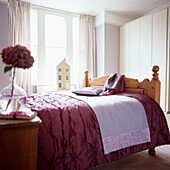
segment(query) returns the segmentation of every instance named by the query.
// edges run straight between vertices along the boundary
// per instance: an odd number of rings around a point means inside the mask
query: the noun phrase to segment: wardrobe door
[[[157,12],[153,14],[153,19],[152,26],[153,24],[152,39],[152,65],[159,65],[160,69],[159,75],[161,83],[161,103],[160,103],[163,110],[165,110],[165,106],[166,90],[166,66],[167,66],[166,62],[167,50],[166,52],[167,36],[167,9],[164,9],[164,10]]]
[[[139,50],[140,51],[139,58],[140,62],[139,69],[139,79],[142,80],[147,77],[151,77],[151,70],[152,66],[151,61],[152,48],[151,44],[152,36],[152,15],[146,15],[148,16],[141,17],[140,20],[140,33]]]
[[[167,93],[166,100],[166,110],[169,114],[170,112],[170,12],[168,12],[168,17],[167,15],[168,19],[168,33],[167,37],[168,37],[167,43],[168,41],[167,46],[167,88],[166,95]],[[170,7],[169,6],[168,11],[170,11]]]
[[[127,77],[129,73],[129,56],[130,52],[129,47],[129,28],[130,24],[128,23],[126,24],[120,28],[120,72],[121,74],[125,74]]]
[[[130,34],[129,35],[130,37],[129,46],[130,44],[129,48],[130,52],[129,59],[129,76],[132,77],[139,77],[139,67],[140,63],[139,54],[139,36],[140,38],[139,33],[139,19],[135,20],[131,22],[130,23],[130,31],[129,29]]]
[[[167,64],[169,60],[168,55],[167,45],[168,40],[167,19],[167,9],[162,10],[150,15],[145,16],[130,22],[125,25],[121,28],[121,41],[120,48],[121,46],[120,57],[120,73],[125,73],[125,75],[143,80],[145,77],[151,78],[151,69],[153,65],[157,65],[160,67],[159,76],[161,83],[161,100],[160,104],[163,110],[167,108],[166,104],[168,100],[169,102],[168,94],[170,90],[167,88],[170,86],[167,82],[167,76],[170,77],[167,73],[167,68],[169,64]]]

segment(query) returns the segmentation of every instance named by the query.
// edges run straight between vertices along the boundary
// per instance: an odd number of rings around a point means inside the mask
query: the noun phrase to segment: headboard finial
[[[155,65],[154,65],[152,69],[152,71],[155,73],[152,74],[153,78],[152,79],[158,80],[159,79],[158,75],[159,76],[158,72],[159,70],[159,66]]]
[[[82,86],[87,87],[89,86],[89,84],[88,71],[83,72],[85,73],[85,76],[84,85]]]

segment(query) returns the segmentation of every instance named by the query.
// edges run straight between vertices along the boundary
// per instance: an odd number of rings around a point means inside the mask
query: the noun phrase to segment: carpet
[[[156,148],[156,155],[154,156],[150,156],[147,151],[144,151],[130,155],[117,161],[112,162],[104,165],[100,165],[89,169],[87,170],[170,170],[170,145],[164,145]]]

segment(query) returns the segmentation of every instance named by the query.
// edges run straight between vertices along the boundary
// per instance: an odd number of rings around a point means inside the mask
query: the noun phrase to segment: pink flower
[[[11,54],[11,50],[12,52],[13,47],[6,47],[8,48],[4,48],[2,51],[2,60],[5,64],[10,65],[11,63],[10,59],[12,58],[8,56],[12,55]]]
[[[2,52],[2,61],[6,64],[12,67],[16,68],[20,68],[27,69],[31,67],[32,67],[33,63],[34,63],[34,59],[31,55],[31,53],[26,47],[19,45],[17,45],[13,47],[8,47],[3,49]]]
[[[15,72],[16,68],[28,69],[28,68],[32,67],[34,62],[34,58],[31,55],[31,53],[25,46],[17,45],[13,47],[8,47],[3,49],[1,54],[2,58],[2,60],[7,66],[6,65],[4,69],[4,73],[5,73],[9,71],[13,68],[12,81],[11,97],[8,101],[6,108],[6,110],[7,110],[11,102],[14,92],[14,84]]]

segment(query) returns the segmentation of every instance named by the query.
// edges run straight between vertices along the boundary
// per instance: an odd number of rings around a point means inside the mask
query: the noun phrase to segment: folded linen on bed
[[[104,150],[104,153],[107,154],[113,151],[114,151],[131,146],[139,144],[144,143],[150,142],[150,133],[146,116],[145,111],[141,103],[137,100],[133,98],[129,97],[122,96],[116,95],[113,95],[109,96],[96,97],[78,96],[73,96],[80,99],[87,103],[94,111],[96,115],[98,120],[101,133]]]
[[[125,81],[124,78],[126,76],[116,73],[114,74],[113,72],[108,78],[105,83],[103,93],[103,95],[111,95],[116,94],[122,92],[123,92],[124,88]]]

